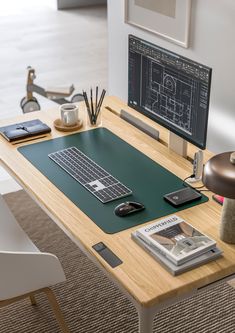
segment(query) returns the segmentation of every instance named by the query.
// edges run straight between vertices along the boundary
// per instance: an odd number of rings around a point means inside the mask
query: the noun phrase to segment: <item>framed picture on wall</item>
[[[174,43],[186,48],[189,47],[188,46],[191,6],[191,0],[125,0],[125,22],[132,25],[146,30]]]

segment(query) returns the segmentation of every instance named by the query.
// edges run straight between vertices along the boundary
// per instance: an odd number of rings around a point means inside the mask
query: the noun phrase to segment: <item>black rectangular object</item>
[[[192,201],[201,199],[202,195],[197,191],[190,187],[186,187],[177,191],[172,192],[165,195],[164,194],[164,199],[169,202],[175,207],[181,206],[182,205],[186,203],[192,202]]]
[[[114,268],[118,266],[123,263],[107,246],[102,242],[101,242],[92,246],[92,247],[112,268]]]
[[[0,134],[6,139],[10,142],[12,142],[30,137],[36,136],[49,133],[51,132],[51,128],[45,124],[43,123],[38,119],[34,119],[34,120],[18,123],[6,126],[0,128]]]
[[[128,105],[138,111],[142,113],[166,128],[204,150],[206,146],[207,129],[209,106],[211,79],[212,69],[180,55],[143,40],[132,35],[129,35],[129,52],[128,75]]]

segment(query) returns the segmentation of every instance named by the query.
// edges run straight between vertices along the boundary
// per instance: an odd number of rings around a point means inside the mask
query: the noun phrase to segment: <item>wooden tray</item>
[[[56,119],[54,122],[54,126],[57,130],[65,132],[68,132],[75,131],[81,128],[83,124],[82,120],[79,120],[76,125],[70,126],[64,126],[62,123],[61,119]]]

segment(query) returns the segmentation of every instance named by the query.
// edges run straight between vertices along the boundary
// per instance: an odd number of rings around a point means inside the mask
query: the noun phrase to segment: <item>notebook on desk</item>
[[[24,139],[30,137],[36,136],[49,133],[51,132],[51,128],[45,124],[40,121],[39,119],[35,119],[35,120],[28,121],[14,124],[0,128],[0,133],[4,138],[10,142],[11,142]]]

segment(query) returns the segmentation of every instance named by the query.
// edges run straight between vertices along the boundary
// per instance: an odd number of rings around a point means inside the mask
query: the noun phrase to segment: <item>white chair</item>
[[[40,292],[45,292],[52,307],[61,329],[65,333],[69,332],[58,304],[52,290],[48,287],[54,284],[65,281],[65,275],[61,265],[57,257],[53,254],[40,252],[26,234],[21,228],[5,202],[0,193],[0,307],[4,306],[21,299],[29,297],[32,305],[36,305],[36,301],[34,295]]]

